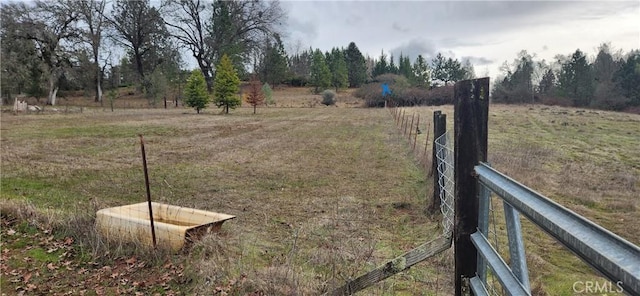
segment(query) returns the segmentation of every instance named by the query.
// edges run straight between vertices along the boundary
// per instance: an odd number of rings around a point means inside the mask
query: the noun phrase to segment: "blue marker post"
[[[389,87],[387,83],[383,83],[382,86],[382,95],[384,99],[385,97],[385,108],[387,103],[386,97],[387,95],[391,95],[392,93],[392,92]]]

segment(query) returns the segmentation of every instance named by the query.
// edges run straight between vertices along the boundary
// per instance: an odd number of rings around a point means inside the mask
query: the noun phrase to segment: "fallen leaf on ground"
[[[24,283],[26,283],[31,279],[32,275],[32,273],[26,273],[28,274],[24,275],[23,280]]]

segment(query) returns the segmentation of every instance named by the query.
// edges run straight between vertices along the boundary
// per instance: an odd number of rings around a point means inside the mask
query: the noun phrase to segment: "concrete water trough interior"
[[[175,251],[179,250],[189,243],[198,239],[205,234],[219,231],[224,222],[236,216],[153,202],[152,207],[157,247],[167,247]],[[96,217],[96,227],[98,231],[108,238],[126,240],[140,243],[147,246],[153,246],[149,214],[148,202],[134,204],[98,210]]]

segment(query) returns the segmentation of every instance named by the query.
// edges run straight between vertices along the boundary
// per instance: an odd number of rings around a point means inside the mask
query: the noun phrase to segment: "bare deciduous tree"
[[[224,54],[229,55],[235,63],[242,63],[251,52],[258,49],[260,41],[263,37],[272,33],[276,30],[276,26],[282,21],[285,15],[278,1],[266,1],[262,0],[246,1],[215,1],[213,5],[203,0],[165,0],[161,6],[168,18],[164,21],[171,30],[171,35],[189,48],[207,82],[207,89],[211,92],[213,88],[214,66]]]
[[[134,1],[126,0],[116,0],[113,6],[112,17],[107,18],[108,22],[113,28],[117,32],[114,36],[114,41],[125,48],[131,56],[142,88],[148,90],[150,83],[147,76],[152,73],[156,66],[162,63],[162,48],[167,42],[168,33],[165,26],[163,19],[158,9],[150,5],[150,0],[144,0]]]
[[[208,36],[207,29],[210,25],[211,10],[212,6],[205,1],[197,0],[168,0],[163,3],[162,7],[168,17],[164,22],[170,29],[171,35],[184,45],[187,46],[196,60],[207,84],[208,91],[211,92],[212,88],[212,75],[213,71],[211,38]]]
[[[78,7],[79,7],[80,19],[86,26],[82,33],[83,39],[91,48],[92,52],[94,72],[93,80],[95,89],[95,102],[102,102],[102,78],[104,71],[104,67],[101,68],[99,58],[103,35],[103,28],[106,20],[105,17],[105,11],[106,1],[102,0],[81,0],[77,2]]]
[[[27,8],[18,20],[20,28],[15,37],[17,38],[33,40],[36,44],[38,58],[42,60],[48,76],[48,87],[47,104],[52,105],[56,105],[56,97],[59,87],[58,82],[63,75],[65,70],[70,67],[69,56],[69,52],[64,48],[63,43],[75,40],[80,36],[76,25],[79,15],[73,1],[65,0],[59,1],[36,1],[33,9]]]

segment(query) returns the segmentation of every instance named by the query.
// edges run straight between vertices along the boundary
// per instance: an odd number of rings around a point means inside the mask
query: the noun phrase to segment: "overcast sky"
[[[413,60],[420,54],[430,59],[438,52],[459,59],[469,58],[474,65],[477,75],[495,77],[504,61],[512,62],[520,50],[526,50],[540,58],[551,62],[556,54],[569,55],[578,48],[594,57],[598,46],[604,42],[610,42],[614,49],[622,49],[625,53],[633,49],[640,49],[640,1],[511,1],[282,1],[282,6],[288,13],[286,40],[288,52],[314,47],[326,51],[334,47],[346,47],[352,40],[364,54],[378,58],[382,50],[393,54],[396,61],[401,51]]]

